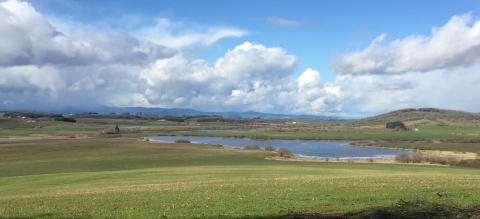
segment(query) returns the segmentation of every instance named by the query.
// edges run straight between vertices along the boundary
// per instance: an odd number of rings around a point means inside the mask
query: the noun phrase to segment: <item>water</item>
[[[259,140],[244,138],[232,138],[210,137],[186,136],[148,136],[147,138],[152,141],[163,142],[173,142],[178,139],[184,139],[188,140],[192,143],[219,144],[231,147],[235,147],[242,148],[246,145],[252,145],[257,144],[262,148],[268,145],[275,147],[275,149],[285,148],[291,151],[293,154],[303,156],[309,156],[323,158],[327,157],[332,158],[340,157],[341,158],[389,158],[401,153],[412,154],[411,150],[402,150],[382,148],[370,148],[343,146],[349,143],[348,141],[313,141],[291,140]]]

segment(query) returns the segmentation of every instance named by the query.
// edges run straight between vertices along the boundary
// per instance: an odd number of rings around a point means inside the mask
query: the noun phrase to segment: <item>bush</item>
[[[283,148],[282,148],[280,149],[279,149],[278,153],[280,157],[289,158],[293,156],[292,152],[287,149]]]
[[[401,129],[404,130],[406,129],[406,127],[404,123],[399,121],[395,121],[397,122],[389,122],[386,124],[386,128],[389,129],[396,129],[398,126],[398,130],[397,131]]]
[[[394,160],[400,163],[409,163],[411,162],[411,158],[408,154],[403,153],[396,155],[394,158]]]
[[[411,159],[412,163],[423,163],[424,161],[424,156],[423,154],[419,152],[416,152],[412,155]]]
[[[244,149],[248,150],[252,150],[253,148],[253,146],[251,145],[246,145],[245,144]]]
[[[453,156],[450,155],[446,157],[446,163],[451,166],[456,166],[459,162],[457,158]]]
[[[276,151],[276,149],[272,146],[268,145],[263,149],[266,151]]]
[[[467,160],[463,160],[457,163],[457,166],[469,167],[474,168],[480,168],[480,159],[471,159]]]
[[[184,139],[178,139],[174,142],[177,143],[192,143],[188,140]]]
[[[445,157],[435,156],[436,155],[431,155],[426,158],[426,161],[433,164],[437,164],[446,165],[447,162],[446,161]]]
[[[258,144],[253,144],[255,145],[248,145],[244,146],[244,149],[251,150],[261,150],[261,149]]]

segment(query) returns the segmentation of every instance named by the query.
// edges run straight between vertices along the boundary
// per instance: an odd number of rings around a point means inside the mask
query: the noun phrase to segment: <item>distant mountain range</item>
[[[74,113],[96,112],[97,113],[124,113],[137,114],[135,113],[152,114],[165,116],[172,115],[182,116],[185,115],[216,115],[231,118],[253,118],[258,117],[268,119],[282,118],[299,119],[310,119],[333,120],[338,120],[343,118],[332,116],[299,115],[280,114],[270,113],[264,113],[252,111],[240,112],[208,112],[198,111],[193,109],[171,108],[158,108],[136,107],[116,107],[103,106],[99,107],[89,108],[69,107],[65,107],[60,109],[52,110],[35,110],[42,112],[50,112],[63,114]],[[8,109],[11,111],[14,109]],[[31,110],[30,108],[25,110]]]

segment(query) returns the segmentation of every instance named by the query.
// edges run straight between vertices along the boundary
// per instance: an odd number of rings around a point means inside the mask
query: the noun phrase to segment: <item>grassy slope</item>
[[[480,171],[473,169],[447,167],[381,164],[321,163],[275,161],[263,159],[274,154],[266,152],[218,148],[208,145],[174,144],[162,144],[122,138],[104,139],[88,139],[45,140],[33,141],[3,141],[0,147],[0,218],[90,218],[157,218],[161,217],[176,218],[194,217],[217,218],[255,217],[290,212],[341,212],[361,210],[374,206],[393,206],[400,198],[417,197],[435,198],[437,192],[446,192],[453,201],[465,204],[480,203]]]
[[[384,124],[388,122],[399,121],[405,122],[410,121],[414,121],[424,119],[435,121],[444,122],[452,122],[465,121],[480,120],[480,113],[473,113],[461,111],[449,110],[439,109],[435,111],[426,111],[410,109],[406,109],[402,110],[398,110],[382,114],[376,116],[370,117],[365,118],[354,121],[355,124]]]
[[[459,127],[458,134],[455,127],[446,127],[426,126],[422,126],[418,132],[412,131],[397,132],[389,130],[378,129],[372,130],[365,129],[361,130],[357,129],[349,129],[327,130],[327,132],[320,131],[316,132],[266,132],[262,131],[256,132],[196,132],[183,133],[179,132],[174,133],[168,132],[159,134],[169,135],[173,134],[182,135],[209,136],[222,137],[233,137],[237,136],[254,137],[266,137],[272,139],[294,139],[317,140],[387,140],[391,139],[408,140],[412,138],[417,140],[430,139],[434,139],[438,140],[445,139],[466,139],[479,138],[480,131],[480,127]]]

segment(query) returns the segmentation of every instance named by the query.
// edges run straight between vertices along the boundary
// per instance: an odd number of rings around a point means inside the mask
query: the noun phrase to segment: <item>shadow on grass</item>
[[[74,218],[77,219],[81,219],[94,218],[92,217],[59,217],[54,214],[50,213],[44,213],[46,214],[32,215],[34,216],[17,217],[6,217],[0,216],[0,219],[23,219],[40,218],[55,218],[66,219],[70,219]]]
[[[461,207],[447,202],[443,203],[426,201],[421,199],[413,199],[408,201],[400,200],[395,206],[385,207],[376,207],[357,212],[350,212],[339,214],[330,214],[308,213],[303,214],[293,212],[282,215],[267,217],[271,219],[282,218],[297,218],[301,219],[322,218],[327,219],[350,218],[358,218],[391,219],[415,219],[419,218],[423,219],[452,218],[480,218],[480,205],[476,205],[465,207]]]
[[[401,200],[395,205],[388,207],[376,207],[360,211],[333,214],[311,213],[306,213],[290,211],[283,214],[268,216],[255,216],[235,217],[238,218],[251,219],[255,218],[264,219],[282,219],[286,218],[297,219],[343,219],[347,218],[354,219],[418,219],[416,218],[425,219],[441,219],[474,218],[480,218],[480,204],[466,207],[462,207],[446,202],[444,203],[432,202],[420,199],[414,199],[409,201]],[[229,218],[228,216],[221,218]]]

